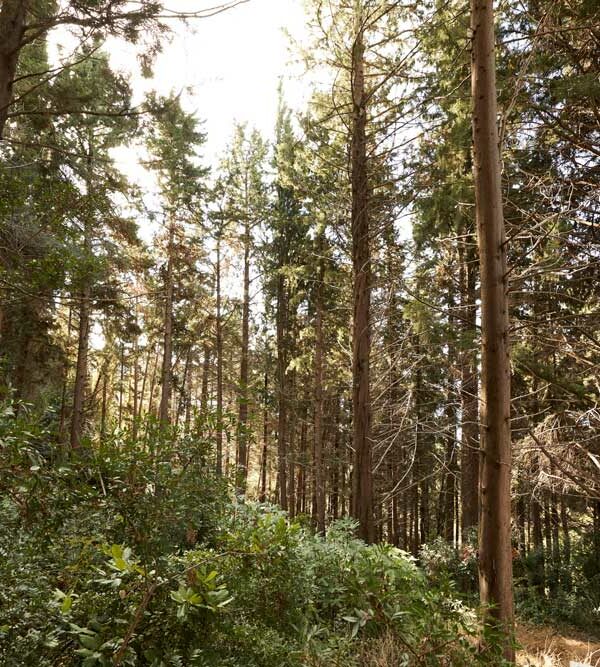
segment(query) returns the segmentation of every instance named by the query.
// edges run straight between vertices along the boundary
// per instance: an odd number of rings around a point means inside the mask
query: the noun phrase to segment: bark
[[[120,359],[119,364],[120,368],[119,383],[119,390],[118,413],[118,428],[121,429],[122,427],[123,408],[124,386],[124,372],[125,368],[124,351],[124,343],[121,343],[120,352]]]
[[[502,203],[501,176],[497,114],[493,3],[489,0],[471,0],[473,129],[475,197],[479,238],[481,283],[482,367],[480,502],[479,547],[479,573],[481,602],[486,608],[484,622],[504,632],[503,654],[507,661],[514,662],[515,654],[513,646],[514,614],[512,579],[511,514],[511,462],[509,320],[507,291],[506,244]]]
[[[132,435],[134,442],[137,438],[138,428],[139,396],[139,338],[136,333],[134,344],[133,360],[134,366],[133,389],[133,403],[132,426]],[[136,304],[136,326],[137,324],[137,302]]]
[[[3,138],[4,131],[10,107],[13,97],[13,82],[15,78],[20,50],[22,45],[26,24],[26,19],[29,2],[25,0],[3,0],[0,12],[0,139]]]
[[[158,367],[159,360],[159,356],[158,352],[155,347],[153,351],[154,360],[150,385],[148,404],[148,413],[154,416],[154,397],[155,393]]]
[[[296,407],[292,408],[288,409],[288,421],[287,430],[288,434],[287,443],[287,462],[288,466],[287,479],[287,489],[288,495],[287,508],[292,519],[295,515],[295,505],[296,489],[295,478],[296,458],[297,454],[295,450],[297,447],[297,428],[298,416]],[[295,387],[296,376],[295,371],[291,371],[288,384],[288,406],[297,406],[296,394]],[[292,350],[296,346],[292,343]]]
[[[91,320],[91,281],[89,275],[84,275],[79,301],[78,349],[77,354],[70,435],[70,444],[72,449],[80,448],[85,416],[85,396],[88,377],[88,362],[89,340]],[[85,254],[90,256],[92,252],[92,233],[91,229],[92,221],[92,167],[93,157],[91,140],[88,144],[86,184],[87,188],[87,209],[83,223],[83,231],[84,237],[83,242]]]
[[[260,483],[259,502],[266,502],[267,486],[267,474],[268,452],[268,426],[269,422],[268,407],[268,361],[266,364],[264,376],[264,395],[263,418],[263,444],[260,475]]]
[[[102,399],[101,404],[100,427],[100,431],[101,439],[103,440],[106,433],[107,406],[108,400],[108,368],[105,368],[104,370],[102,382]]]
[[[222,475],[223,455],[223,334],[221,294],[221,238],[220,233],[217,239],[216,258],[216,338],[215,342],[217,367],[216,408],[217,415],[216,434],[216,471],[217,475]]]
[[[189,344],[186,355],[183,372],[183,375],[180,388],[175,419],[176,426],[179,422],[182,415],[184,416],[184,424],[185,422],[185,418],[189,411],[188,407],[191,403],[191,386],[190,382],[191,376],[190,368],[192,355],[192,346]]]
[[[461,377],[460,381],[461,421],[461,453],[460,457],[461,477],[460,483],[461,497],[461,538],[463,543],[468,542],[469,535],[478,524],[479,472],[479,445],[477,355],[474,346],[476,327],[476,267],[475,244],[471,234],[467,233],[459,246],[459,275],[461,296],[462,328],[462,336],[465,346],[461,352]]]
[[[70,305],[69,310],[67,330],[66,349],[63,371],[63,376],[61,396],[61,403],[58,432],[59,442],[63,442],[67,409],[68,380],[69,378],[69,357],[71,345],[72,327],[73,313],[73,309]]]
[[[564,575],[563,587],[568,591],[571,591],[572,582],[570,569],[571,565],[571,541],[570,537],[568,511],[564,496],[561,496],[560,503],[560,519],[563,538],[564,552],[563,550],[564,567],[563,571]]]
[[[288,509],[287,486],[287,416],[286,375],[287,357],[286,352],[287,310],[287,302],[284,275],[280,274],[277,279],[277,311],[276,315],[277,357],[278,405],[277,447],[278,451],[278,482],[279,502],[283,510]],[[280,268],[284,265],[280,258]]]
[[[136,415],[136,419],[140,420],[142,416],[147,382],[150,365],[151,350],[149,345],[146,351],[146,358],[144,366],[144,370],[142,375],[142,379],[140,393],[140,398],[138,404],[138,411]]]
[[[339,518],[340,492],[340,481],[343,476],[343,463],[340,452],[340,409],[339,400],[336,396],[334,400],[334,410],[333,423],[334,427],[333,444],[332,476],[331,483],[331,493],[330,497],[331,515],[334,521]]]
[[[323,234],[321,232],[318,243],[319,267],[318,280],[316,288],[315,352],[314,363],[314,475],[315,501],[315,515],[317,531],[322,534],[325,532],[325,489],[323,469],[323,417],[324,409],[323,386],[323,350],[324,346],[323,331],[323,294],[324,272],[323,247]]]
[[[244,227],[244,267],[243,290],[241,355],[240,372],[238,416],[237,445],[237,462],[236,489],[238,495],[244,495],[246,490],[247,473],[248,437],[247,427],[248,415],[249,343],[250,282],[250,244],[251,240],[249,223],[247,220]]]
[[[202,371],[201,397],[200,402],[200,407],[202,415],[205,416],[208,408],[208,397],[209,379],[211,355],[211,350],[209,345],[205,342],[204,347],[204,353]]]
[[[534,558],[532,583],[539,595],[543,597],[545,594],[545,552],[544,548],[541,511],[541,506],[537,498],[532,498],[531,510],[532,533],[534,552]]]
[[[70,437],[71,448],[76,449],[80,447],[85,416],[85,391],[87,383],[88,369],[88,358],[90,323],[90,301],[91,291],[89,285],[85,285],[80,295],[79,306],[78,346],[75,379],[73,394],[73,404]]]
[[[364,40],[361,14],[356,12],[357,30],[352,52],[352,86],[351,174],[352,204],[351,220],[353,276],[353,391],[352,395],[354,463],[353,476],[352,515],[359,523],[359,536],[367,542],[374,542],[372,460],[372,453],[370,435],[371,417],[370,394],[370,271],[369,216],[366,125],[367,121],[364,64]]]
[[[159,421],[163,427],[170,425],[170,407],[172,388],[172,357],[173,335],[173,301],[174,283],[173,276],[175,223],[171,221],[169,227],[169,233],[167,253],[167,262],[165,280],[165,299],[163,329],[163,353],[161,377],[161,397],[159,411]]]

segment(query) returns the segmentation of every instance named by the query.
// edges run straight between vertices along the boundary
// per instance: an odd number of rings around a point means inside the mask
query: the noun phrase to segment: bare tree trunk
[[[80,447],[85,414],[85,391],[87,383],[88,367],[88,358],[90,323],[90,301],[91,291],[89,285],[85,285],[81,293],[79,309],[78,344],[74,390],[73,395],[73,403],[70,438],[71,448],[76,449]]]
[[[569,528],[568,512],[565,501],[565,497],[561,495],[560,504],[560,519],[563,536],[564,552],[564,575],[565,579],[563,583],[565,590],[570,591],[572,586],[572,581],[570,568],[571,564],[571,542]]]
[[[13,82],[15,78],[19,56],[25,30],[29,1],[25,0],[3,0],[0,12],[0,139],[2,138],[13,95]]]
[[[133,382],[133,402],[132,425],[132,437],[134,441],[137,439],[138,427],[139,395],[139,338],[137,334],[135,336],[133,354],[134,373]],[[137,302],[136,304],[136,325],[137,323]]]
[[[249,371],[248,367],[249,353],[250,274],[250,245],[251,239],[249,221],[245,221],[244,230],[244,267],[243,290],[242,319],[242,330],[240,376],[237,439],[237,457],[236,487],[238,495],[244,495],[246,491],[247,474],[248,436],[247,430],[248,410],[248,387]]]
[[[69,310],[67,332],[66,349],[65,360],[63,368],[63,380],[61,396],[61,403],[59,423],[58,433],[59,441],[63,443],[63,438],[64,434],[67,408],[67,400],[69,373],[69,359],[71,343],[72,327],[72,321],[73,309],[70,305]]]
[[[182,415],[185,423],[185,416],[188,411],[187,407],[191,402],[191,393],[190,378],[191,374],[190,369],[192,353],[192,345],[190,344],[187,350],[184,364],[183,375],[180,388],[176,411],[175,420],[176,425],[178,426]]]
[[[172,220],[169,225],[169,233],[167,255],[167,263],[165,281],[165,301],[163,327],[163,353],[161,377],[161,397],[159,411],[159,419],[162,426],[170,425],[170,407],[172,388],[172,355],[173,333],[173,294],[174,290],[173,277],[174,243],[175,225]]]
[[[370,431],[371,410],[370,401],[370,264],[366,122],[366,101],[364,71],[364,45],[362,19],[362,13],[357,7],[355,19],[357,28],[352,53],[352,125],[351,148],[352,221],[353,299],[354,306],[353,325],[353,438],[354,458],[352,515],[359,523],[359,536],[370,543],[374,540],[372,462]]]
[[[70,436],[70,443],[72,450],[80,447],[85,415],[85,396],[88,377],[88,362],[89,340],[91,320],[91,289],[90,278],[87,274],[83,279],[84,283],[80,294],[79,305],[78,348],[77,354]],[[91,255],[92,251],[91,229],[92,205],[92,163],[93,157],[91,139],[88,143],[86,187],[87,208],[83,225],[83,232],[84,236],[83,243],[86,254]]]
[[[150,362],[151,350],[150,346],[147,347],[146,360],[144,365],[144,369],[142,377],[142,382],[140,392],[140,398],[138,404],[138,411],[136,415],[136,419],[140,420],[142,415],[147,381]]]
[[[121,429],[122,427],[123,407],[124,387],[124,372],[125,366],[124,355],[125,357],[124,348],[124,342],[121,342],[120,351],[119,365],[120,369],[119,380],[119,390],[118,413],[118,428]]]
[[[202,378],[201,391],[200,408],[202,415],[205,416],[208,408],[208,397],[209,379],[211,355],[211,350],[209,345],[205,342],[204,347],[204,354],[202,370]]]
[[[106,432],[107,408],[107,401],[108,397],[107,393],[108,385],[108,369],[106,366],[103,373],[102,384],[102,395],[101,406],[100,427],[100,431],[101,439],[104,439]]]
[[[268,407],[268,358],[267,361],[264,376],[264,394],[263,417],[263,446],[261,462],[260,481],[259,502],[266,502],[267,484],[267,472],[268,450],[268,426],[269,422]]]
[[[331,516],[334,521],[338,519],[340,515],[340,480],[343,475],[342,468],[342,463],[340,451],[340,414],[339,398],[335,395],[332,420],[333,424],[333,445],[331,471],[331,492],[330,496]]]
[[[152,374],[150,384],[149,398],[148,405],[148,414],[155,416],[154,407],[154,398],[156,386],[157,375],[159,360],[159,354],[156,348],[156,343],[153,352],[154,360]]]
[[[459,272],[462,320],[461,327],[464,347],[461,351],[461,375],[460,388],[461,410],[461,455],[460,459],[461,475],[461,538],[463,543],[467,542],[471,531],[477,527],[478,519],[479,485],[479,438],[478,405],[477,356],[474,348],[476,327],[476,295],[475,266],[476,259],[474,239],[471,234],[463,232],[464,237],[459,243]]]
[[[287,302],[284,276],[281,272],[277,279],[277,312],[276,316],[277,340],[277,370],[278,392],[278,420],[277,439],[278,461],[278,483],[279,501],[282,509],[287,510],[288,506],[287,471],[288,459],[287,442],[287,396],[286,375],[287,357],[286,353],[287,341]],[[281,265],[284,260],[280,260]]]
[[[319,256],[319,270],[316,289],[315,353],[314,364],[315,379],[314,396],[314,474],[316,526],[319,533],[325,533],[325,489],[323,469],[323,414],[324,410],[323,387],[323,350],[324,346],[323,329],[323,286],[325,274],[324,270],[323,247],[323,231],[319,236],[317,251]]]
[[[222,320],[221,287],[221,236],[220,231],[217,239],[216,258],[216,342],[215,340],[217,363],[217,372],[216,403],[217,413],[216,436],[216,471],[217,475],[222,475],[223,467],[223,343]]]
[[[486,608],[484,621],[489,625],[500,629],[507,634],[503,644],[503,655],[511,663],[516,659],[513,646],[514,612],[512,583],[511,498],[510,491],[511,471],[509,321],[507,289],[506,244],[502,203],[501,176],[497,114],[493,2],[489,0],[471,0],[473,129],[475,198],[480,250],[482,342],[482,387],[479,550],[479,573],[481,602]]]

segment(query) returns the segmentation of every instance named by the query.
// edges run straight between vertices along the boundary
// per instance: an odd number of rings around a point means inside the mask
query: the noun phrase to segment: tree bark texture
[[[473,131],[476,216],[478,225],[481,281],[482,365],[479,560],[480,598],[486,608],[485,623],[506,632],[502,654],[512,663],[515,658],[513,645],[514,619],[512,580],[511,515],[510,481],[511,477],[509,322],[507,289],[506,244],[502,203],[501,176],[497,114],[493,2],[489,0],[471,0]]]
[[[364,41],[361,15],[358,11],[357,30],[352,55],[352,110],[351,165],[352,210],[351,217],[353,276],[353,391],[352,395],[354,464],[353,479],[352,515],[359,522],[359,536],[370,543],[374,540],[372,462],[372,450],[370,436],[371,409],[370,402],[370,347],[371,343],[370,324],[370,262],[367,157],[365,76],[364,69]]]

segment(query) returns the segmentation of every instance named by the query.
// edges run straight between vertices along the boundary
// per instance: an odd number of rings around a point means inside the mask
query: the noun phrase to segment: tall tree
[[[476,215],[478,229],[481,276],[482,364],[480,506],[479,549],[480,596],[486,608],[485,623],[500,628],[506,635],[503,645],[504,658],[513,663],[515,658],[513,643],[514,621],[512,578],[511,517],[511,465],[509,323],[506,246],[503,210],[497,110],[494,15],[493,4],[484,0],[471,0],[473,128],[474,171]]]
[[[203,179],[209,171],[199,165],[198,150],[205,140],[205,135],[198,129],[198,122],[193,115],[184,111],[179,97],[163,98],[149,97],[149,103],[153,111],[153,121],[148,129],[147,144],[151,155],[149,165],[157,172],[162,199],[163,217],[166,229],[166,260],[163,270],[163,352],[161,378],[161,393],[159,416],[162,425],[168,425],[171,421],[171,399],[173,384],[173,337],[175,262],[184,255],[180,250],[185,237],[184,223],[198,219],[202,210],[201,203],[205,190]]]

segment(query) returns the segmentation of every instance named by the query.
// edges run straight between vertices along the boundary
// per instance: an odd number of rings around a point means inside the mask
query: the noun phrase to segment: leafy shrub
[[[417,567],[410,556],[389,545],[367,545],[353,537],[355,526],[348,520],[331,525],[326,537],[317,536],[273,506],[229,502],[226,485],[212,473],[210,445],[197,434],[166,433],[152,422],[142,425],[138,440],[119,432],[100,443],[88,443],[81,453],[67,458],[40,424],[31,426],[7,414],[0,427],[3,461],[0,542],[0,665],[102,666],[106,665],[272,667],[312,667],[365,665],[390,650],[396,665],[501,664],[475,650],[476,615],[461,603],[447,577],[435,576],[435,582]]]

